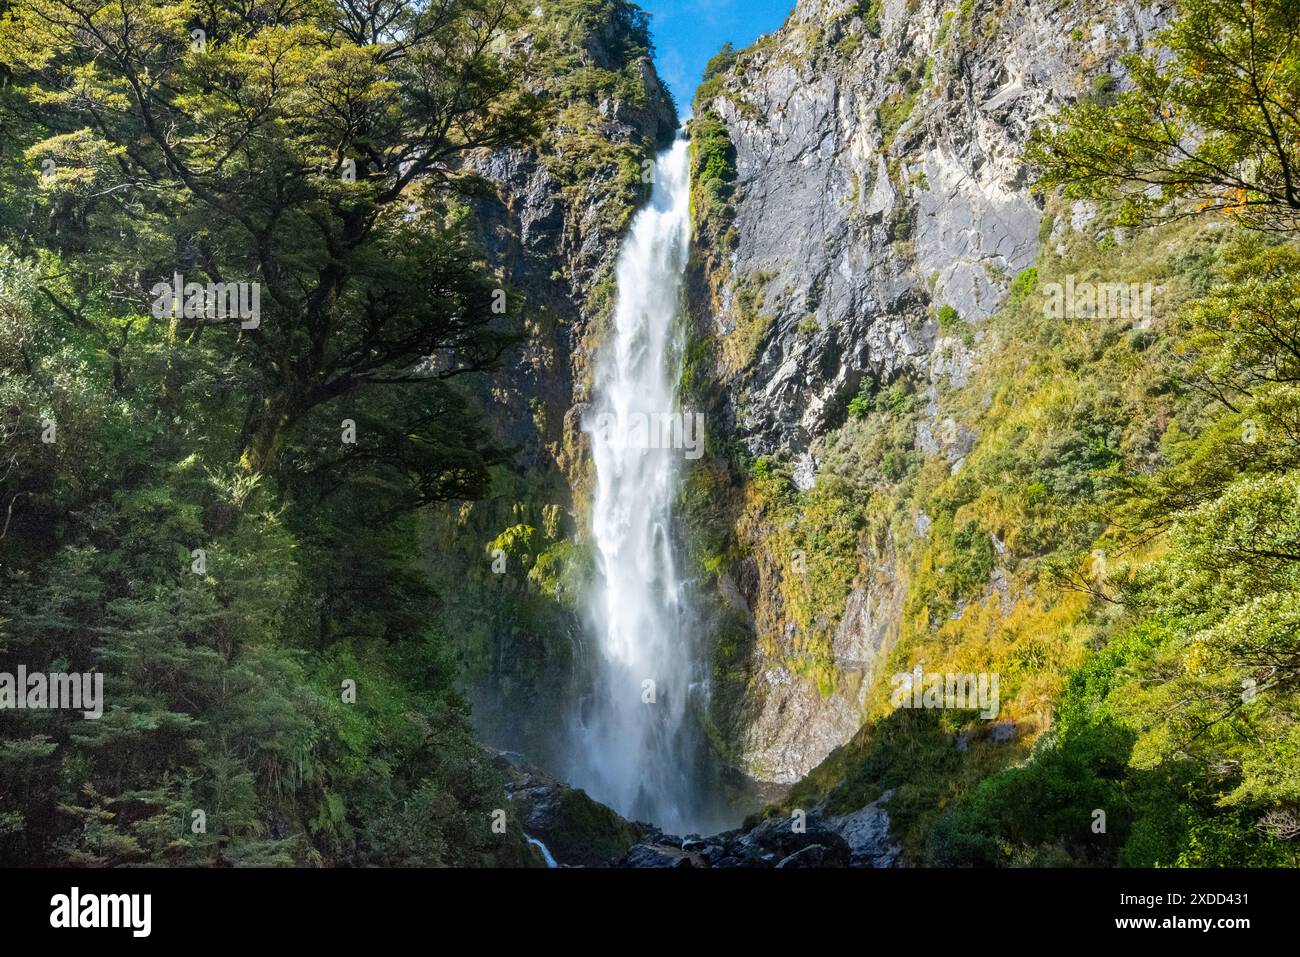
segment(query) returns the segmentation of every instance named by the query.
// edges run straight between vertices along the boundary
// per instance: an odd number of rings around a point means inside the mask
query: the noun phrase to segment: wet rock
[[[728,859],[724,846],[711,844],[706,846],[699,852],[699,856],[706,865],[712,867],[718,867],[723,866],[721,862]]]
[[[527,765],[517,753],[491,752],[494,765],[506,774],[506,792],[511,802],[517,806],[525,831],[543,842],[560,865],[600,866],[620,857],[636,842],[643,840],[642,829],[588,796],[583,790],[568,787],[537,768]]]
[[[636,822],[635,826],[639,829],[641,836],[640,843],[656,846],[665,846],[680,850],[684,842],[683,838],[664,831],[655,824],[643,822]]]
[[[907,592],[907,578],[895,574],[892,547],[889,543],[872,556],[873,572],[847,596],[831,645],[832,660],[836,671],[837,685],[834,693],[828,696],[815,681],[773,663],[760,643],[754,644],[751,668],[766,679],[749,685],[745,728],[739,747],[746,772],[760,781],[787,784],[800,780],[861,727],[867,693],[895,637]]]
[[[768,670],[768,680],[749,690],[753,697],[742,742],[742,752],[746,770],[760,781],[790,784],[800,779],[861,726],[866,685],[858,684],[852,697],[846,695],[824,696],[814,681],[779,668]]]
[[[658,845],[636,844],[618,862],[615,866],[625,868],[646,868],[653,869],[688,868],[693,866],[690,857],[682,853],[677,849]]]

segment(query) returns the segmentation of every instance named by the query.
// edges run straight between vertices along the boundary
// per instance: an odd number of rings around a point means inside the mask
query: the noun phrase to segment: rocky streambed
[[[584,792],[566,785],[511,752],[493,752],[494,765],[507,776],[507,793],[518,812],[526,833],[544,844],[558,867],[676,868],[885,868],[901,866],[901,851],[889,838],[888,791],[876,801],[849,814],[831,815],[821,808],[799,809],[791,814],[749,820],[739,828],[710,836],[669,834],[650,823],[628,821]]]

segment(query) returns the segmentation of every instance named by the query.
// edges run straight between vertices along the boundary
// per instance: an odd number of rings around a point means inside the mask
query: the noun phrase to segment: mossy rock
[[[528,815],[530,833],[544,842],[559,864],[597,866],[621,858],[641,837],[640,829],[606,806],[594,800],[584,790],[561,787],[534,800]]]

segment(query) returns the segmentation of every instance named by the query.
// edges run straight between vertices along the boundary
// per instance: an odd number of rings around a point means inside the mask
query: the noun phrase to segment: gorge
[[[1271,867],[1298,863],[1300,555],[1300,321],[1298,33],[1295,0],[798,0],[733,46],[711,18],[733,5],[647,0],[670,30],[630,0],[383,0],[301,6],[11,0],[0,12],[0,513],[0,673],[95,674],[104,684],[89,728],[69,709],[0,708],[0,861],[28,866],[949,867]],[[185,277],[195,308],[155,310],[158,277]],[[202,300],[238,287],[258,306],[251,320]],[[705,36],[712,59],[683,66]]]
[[[1099,459],[1074,451],[1081,441],[1146,471],[1158,399],[1132,398],[1123,352],[1073,357],[1089,341],[1083,311],[1064,320],[1052,350],[1008,347],[1014,339],[1047,337],[1030,322],[1035,307],[1051,322],[1051,290],[1109,280],[1163,293],[1162,304],[1109,317],[1144,351],[1150,330],[1197,294],[1181,257],[1217,243],[1214,231],[1123,231],[1105,223],[1099,203],[1034,192],[1027,152],[1033,132],[1073,102],[1100,109],[1131,85],[1122,56],[1149,49],[1169,18],[1160,5],[1071,3],[1057,6],[801,0],[781,27],[747,49],[723,50],[709,66],[689,119],[692,237],[686,272],[681,403],[705,410],[709,429],[704,458],[680,463],[682,488],[671,500],[681,544],[677,574],[689,589],[702,692],[688,719],[724,767],[718,790],[737,814],[812,810],[825,828],[859,812],[889,834],[851,845],[854,860],[896,861],[898,839],[913,860],[949,860],[934,836],[951,781],[983,779],[1026,759],[1052,722],[1064,678],[1081,661],[1080,643],[1116,626],[1058,588],[1060,549],[1093,555],[1107,523],[1055,524],[1039,502],[1078,511],[1107,484]],[[617,273],[608,299],[598,269],[573,278],[573,408],[600,397],[600,353],[605,303],[618,315],[627,281]],[[1002,684],[1000,713],[967,717],[962,710],[890,712],[888,678],[923,668],[930,677],[955,672]],[[579,463],[584,440],[567,418],[552,447],[579,509],[600,495]],[[672,810],[642,815],[628,794],[606,798],[618,811],[669,830],[710,830],[675,824]],[[546,753],[524,718],[496,740],[531,757]],[[521,225],[536,221],[536,193],[520,197]],[[599,537],[579,519],[573,532],[579,552]],[[568,775],[597,796],[613,794],[592,776]],[[1012,409],[1057,409],[1023,423]],[[1068,380],[1079,391],[1050,398]],[[591,574],[574,558],[575,581]],[[1027,476],[1017,488],[1011,459]]]

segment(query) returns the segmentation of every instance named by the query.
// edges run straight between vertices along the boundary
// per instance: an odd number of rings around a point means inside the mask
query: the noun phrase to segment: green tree
[[[136,2],[116,6],[76,1],[8,4],[0,21],[0,57],[13,81],[0,94],[6,169],[0,176],[0,258],[0,669],[97,671],[105,676],[105,715],[94,722],[63,711],[0,711],[0,860],[36,864],[518,864],[530,859],[516,824],[505,837],[489,830],[489,811],[504,805],[500,777],[474,742],[420,553],[414,511],[425,503],[478,496],[502,456],[456,380],[491,367],[512,338],[520,303],[483,264],[466,202],[482,185],[461,170],[473,150],[530,142],[542,114],[521,81],[528,64],[506,47],[521,7],[505,0],[310,5],[291,9]],[[152,310],[155,284],[178,271],[194,282],[256,281],[264,293],[260,325]],[[340,440],[343,418],[356,427],[356,443]]]
[[[1120,221],[1128,223],[1152,222],[1207,212],[1225,213],[1250,226],[1287,231],[1300,228],[1300,4],[1294,0],[1179,0],[1176,20],[1158,35],[1154,50],[1122,57],[1134,88],[1065,109],[1056,128],[1037,130],[1028,155],[1044,170],[1038,188],[1065,187],[1066,196],[1121,200]]]
[[[17,2],[0,26],[0,57],[15,74],[14,113],[25,119],[28,161],[41,178],[40,197],[48,213],[30,222],[37,238],[64,254],[70,296],[44,290],[71,321],[85,322],[82,304],[90,289],[154,322],[145,305],[159,306],[154,286],[178,272],[195,282],[257,282],[262,290],[262,317],[255,329],[208,317],[168,317],[170,336],[179,343],[220,336],[226,354],[249,366],[243,433],[247,468],[274,468],[288,438],[312,411],[366,392],[448,379],[490,367],[512,340],[493,304],[497,285],[474,250],[460,200],[477,182],[459,171],[465,155],[476,149],[515,144],[537,132],[541,110],[519,81],[529,64],[504,50],[504,34],[521,21],[517,0],[384,1],[360,6],[330,3],[281,8],[140,1],[112,5],[98,0],[60,0],[53,4]],[[169,402],[180,382],[166,380],[162,401]],[[458,436],[462,449],[474,449],[477,436]]]

